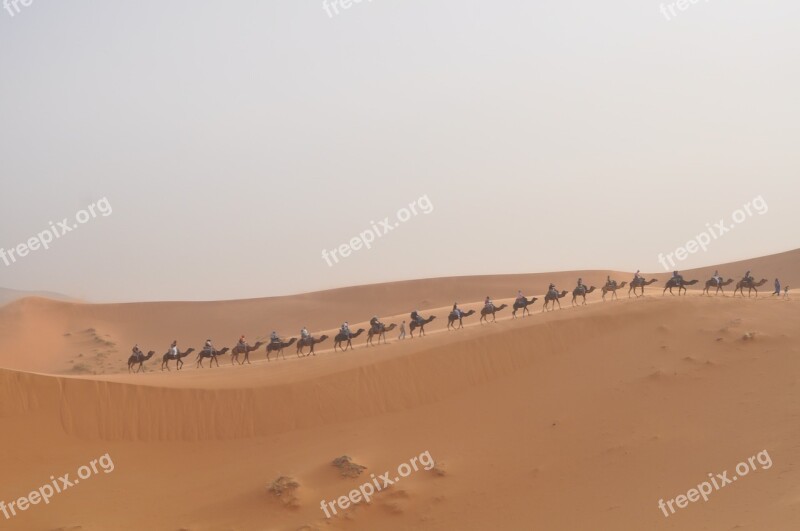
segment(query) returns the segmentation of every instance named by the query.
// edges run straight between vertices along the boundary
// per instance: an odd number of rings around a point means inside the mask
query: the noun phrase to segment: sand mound
[[[49,500],[2,522],[7,529],[295,530],[300,529],[707,529],[711,521],[715,528],[795,529],[800,523],[794,507],[800,496],[796,417],[800,416],[796,377],[800,369],[799,303],[761,297],[751,300],[692,296],[627,299],[542,314],[538,305],[530,318],[511,320],[509,312],[489,326],[471,322],[458,332],[447,332],[443,320],[435,321],[425,337],[366,349],[361,341],[348,353],[319,349],[316,356],[267,362],[261,353],[246,367],[223,359],[220,368],[193,370],[193,355],[183,371],[136,374],[77,374],[70,366],[83,361],[90,372],[111,371],[128,356],[124,348],[135,336],[146,351],[176,332],[183,349],[197,336],[239,337],[242,326],[263,327],[264,315],[285,324],[317,311],[302,323],[321,331],[343,318],[330,316],[334,303],[350,304],[351,324],[380,311],[386,323],[400,321],[413,298],[429,301],[424,313],[445,317],[453,290],[469,285],[476,298],[458,297],[465,309],[478,308],[486,290],[482,279],[450,279],[428,292],[430,283],[371,286],[297,297],[234,302],[89,305],[26,299],[0,308],[0,358],[8,368],[0,369],[0,449],[6,456],[0,500],[16,500],[56,476],[71,473],[104,453],[113,458],[113,471],[97,473]],[[665,520],[656,503],[686,492],[713,471],[728,470],[765,448],[776,463]],[[368,482],[379,486],[368,502],[356,503],[327,519],[319,502],[339,500]],[[432,467],[409,468],[424,452],[433,457]],[[520,279],[498,278],[495,286],[515,288]]]

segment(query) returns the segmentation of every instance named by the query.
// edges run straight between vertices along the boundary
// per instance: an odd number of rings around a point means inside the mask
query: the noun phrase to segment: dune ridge
[[[534,362],[534,357],[523,349],[492,353],[492,343],[502,334],[512,334],[508,341],[543,346],[550,350],[561,348],[568,333],[565,322],[541,322],[515,330],[508,329],[489,331],[484,335],[450,339],[447,345],[425,346],[403,356],[376,360],[343,369],[331,366],[326,373],[287,384],[266,376],[264,385],[209,389],[178,389],[136,385],[131,377],[127,383],[91,379],[49,376],[0,369],[0,398],[5,416],[12,411],[32,413],[40,410],[59,413],[62,428],[68,435],[109,440],[196,440],[253,437],[306,428],[322,422],[337,423],[418,407],[514,372]],[[198,420],[188,427],[181,422],[189,414]],[[229,386],[239,374],[224,374]],[[297,364],[309,364],[316,360],[297,360]],[[121,417],[118,411],[125,411],[127,416]],[[269,367],[252,369],[266,371]]]
[[[515,295],[522,288],[527,296],[541,296],[550,282],[555,282],[560,289],[572,289],[578,276],[599,287],[608,274],[620,281],[630,281],[631,272],[595,271],[566,272],[426,279],[349,287],[291,296],[212,302],[165,302],[94,304],[54,301],[35,297],[18,300],[0,308],[0,367],[28,371],[61,374],[101,373],[106,374],[124,372],[131,346],[138,343],[145,351],[153,349],[159,359],[174,338],[182,348],[199,347],[206,338],[213,338],[217,347],[232,346],[240,334],[246,334],[251,343],[275,330],[285,337],[297,336],[300,328],[305,325],[315,334],[330,333],[345,321],[362,325],[374,315],[391,316],[400,322],[415,308],[426,314],[431,310],[449,307],[457,300],[464,308],[476,307],[487,294],[500,301]],[[706,281],[718,267],[724,276],[738,279],[749,268],[757,278],[769,278],[761,292],[762,296],[770,292],[773,276],[779,276],[785,285],[796,284],[800,279],[795,272],[800,270],[800,249],[784,253],[723,265],[683,271],[685,278]],[[670,273],[645,273],[646,278],[658,278],[659,282],[647,288],[647,295],[659,295]],[[95,344],[81,335],[91,329],[114,347]],[[436,328],[445,324],[441,309]],[[589,300],[599,300],[600,293],[588,295]],[[618,295],[627,298],[626,287]],[[75,371],[75,365],[85,367],[84,371]],[[560,302],[569,304],[570,294]],[[541,308],[541,298],[534,308]]]

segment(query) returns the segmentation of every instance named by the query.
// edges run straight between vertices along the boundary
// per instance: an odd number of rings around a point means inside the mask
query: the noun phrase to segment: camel
[[[516,318],[516,313],[520,308],[523,310],[522,315],[524,319],[526,311],[530,316],[530,312],[527,307],[530,305],[533,305],[538,298],[534,297],[529,300],[526,299],[516,300],[513,305],[512,318]]]
[[[169,352],[163,355],[162,359],[162,363],[161,370],[163,371],[165,367],[169,372],[169,360],[175,360],[176,362],[177,370],[181,370],[183,363],[182,359],[190,354],[196,350],[194,348],[190,348],[182,353],[178,350],[177,357],[172,356]]]
[[[676,281],[674,277],[673,277],[668,280],[662,293],[662,297],[668,289],[671,295],[675,294],[671,291],[675,287],[679,287],[679,296],[681,295],[681,291],[687,292],[686,286],[690,286],[695,284],[699,282],[698,280],[684,281],[686,280],[679,281],[681,282]]]
[[[200,351],[196,359],[196,368],[203,368],[203,359],[210,358],[210,363],[209,367],[210,369],[215,361],[218,367],[219,367],[218,355],[219,356],[226,354],[230,349],[226,347],[221,350],[209,352],[210,351],[204,350]]]
[[[231,361],[232,365],[238,360],[239,354],[244,354],[244,357],[240,365],[243,365],[245,362],[250,365],[249,357],[249,353],[256,351],[264,344],[264,341],[257,341],[254,346],[246,345],[244,348],[237,344],[231,351]]]
[[[475,310],[470,310],[466,312],[459,312],[458,314],[454,311],[450,312],[448,316],[448,322],[447,329],[450,330],[452,325],[452,330],[463,328],[462,318],[470,316],[475,313]],[[459,326],[457,327],[454,325],[455,321],[459,321]]]
[[[703,289],[703,294],[711,296],[710,295],[709,291],[712,286],[717,288],[715,295],[719,294],[720,291],[722,291],[724,297],[724,290],[721,288],[730,284],[734,282],[734,280],[729,278],[728,280],[722,281],[719,285],[716,280],[713,278],[706,281],[704,291]]]
[[[750,297],[752,291],[756,291],[756,297],[758,296],[758,292],[757,287],[760,287],[768,281],[766,278],[762,278],[757,284],[752,281],[748,281],[742,280],[737,282],[735,290],[733,296],[735,297],[737,291],[740,291],[743,298],[743,288],[748,286],[748,297]]]
[[[132,371],[136,373],[144,370],[144,362],[152,358],[156,351],[149,351],[147,355],[141,354],[133,354],[129,357],[128,362],[128,369],[130,373],[134,365],[138,364],[139,366],[136,371]]]
[[[573,291],[573,295],[571,303],[573,306],[576,305],[576,300],[577,296],[582,296],[583,300],[582,305],[587,305],[586,299],[586,295],[593,292],[597,288],[594,286],[587,288],[584,286],[581,287],[576,287]]]
[[[341,332],[336,335],[334,339],[334,349],[341,348],[343,352],[347,350],[348,347],[353,348],[352,339],[357,337],[366,330],[362,328],[360,328],[354,333],[351,332],[348,336]],[[342,348],[341,344],[346,341],[346,344],[344,348]]]
[[[285,356],[283,353],[283,349],[289,347],[297,341],[297,337],[293,337],[287,342],[272,342],[268,343],[266,350],[266,356],[268,363],[270,360],[270,355],[273,351],[277,351],[276,358],[281,355],[285,361]]]
[[[560,294],[554,290],[550,290],[546,295],[542,312],[546,311],[548,308],[548,303],[553,300],[553,310],[557,302],[560,310],[561,308],[559,299],[564,297],[568,294],[568,290],[563,290]]]
[[[642,278],[635,278],[630,282],[629,293],[629,299],[632,291],[634,295],[638,297],[644,295],[644,287],[654,283],[658,281],[656,278],[647,281]],[[636,292],[636,288],[641,288],[642,292],[640,296]]]
[[[322,335],[318,340],[312,337],[305,339],[301,339],[297,341],[297,354],[299,358],[302,353],[305,346],[310,346],[310,350],[308,354],[305,354],[305,356],[312,355],[316,355],[314,351],[315,345],[324,341],[330,337],[326,335]]]
[[[385,345],[387,342],[385,335],[386,333],[391,331],[397,327],[397,323],[393,323],[387,326],[381,323],[376,327],[370,327],[368,332],[367,345],[375,345],[372,343],[374,335],[378,335],[379,345],[382,337]]]
[[[612,292],[611,300],[618,299],[617,292],[616,294],[617,289],[622,289],[627,283],[627,281],[623,281],[623,282],[619,284],[613,279],[611,282],[604,285],[602,289],[602,300],[605,301],[605,297],[608,292]]]
[[[495,313],[504,309],[509,305],[505,304],[501,304],[500,306],[496,306],[493,304],[489,307],[485,306],[481,310],[481,316],[479,322],[481,323],[484,321],[489,322],[487,316],[491,314],[493,318],[492,322],[495,322]]]
[[[427,319],[423,319],[420,321],[414,320],[412,319],[409,323],[410,335],[413,340],[413,333],[415,328],[419,327],[420,331],[419,336],[424,336],[425,334],[424,330],[424,326],[434,320],[437,317],[433,315]]]

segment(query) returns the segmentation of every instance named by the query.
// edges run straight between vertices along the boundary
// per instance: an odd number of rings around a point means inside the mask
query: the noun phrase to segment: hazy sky
[[[677,265],[682,269],[800,248],[798,204],[800,156],[800,4],[795,0],[702,0],[683,11],[657,1],[575,1],[371,0],[326,10],[319,0],[70,2],[35,1],[0,10],[0,247],[9,250],[66,218],[73,227],[77,212],[105,197],[112,214],[93,217],[48,245],[0,266],[0,287],[56,291],[95,301],[240,298],[294,293],[338,286],[432,276],[601,268],[664,272],[658,260],[719,221],[759,196],[769,211],[754,214]],[[394,230],[337,261],[322,256],[387,218]],[[418,213],[399,223],[396,212],[421,197],[432,207]]]

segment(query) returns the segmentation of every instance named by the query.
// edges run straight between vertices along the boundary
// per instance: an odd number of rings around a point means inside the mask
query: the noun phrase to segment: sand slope
[[[115,471],[95,476],[10,520],[0,520],[7,529],[297,530],[302,529],[566,529],[796,529],[800,523],[797,502],[800,497],[797,387],[800,303],[761,296],[757,299],[659,297],[652,296],[541,314],[538,301],[531,318],[511,320],[506,309],[495,324],[480,326],[472,316],[463,331],[445,332],[443,321],[435,321],[427,337],[352,351],[299,359],[290,351],[284,360],[218,368],[166,373],[59,376],[0,369],[1,450],[6,456],[0,499],[9,501],[107,452],[114,459]],[[177,327],[217,326],[233,334],[232,310],[255,327],[270,307],[277,323],[298,318],[291,312],[316,306],[313,295],[295,299],[137,305],[75,305],[28,298],[0,311],[3,362],[57,373],[65,359],[59,349],[80,342],[101,350],[152,327],[152,337]],[[338,324],[329,307],[339,295],[362,320],[369,317],[368,305],[399,313],[428,288],[405,282],[402,289],[376,285],[315,295],[330,298],[306,325],[322,328]],[[327,521],[318,504],[346,494],[358,485],[428,450],[437,461],[436,470],[415,472],[365,503]],[[657,507],[659,498],[671,499],[766,448],[774,466],[758,470],[666,519]],[[441,319],[455,286],[477,282],[464,305],[476,307],[486,289],[483,278],[436,281],[440,288],[426,299]],[[268,494],[265,486],[280,476],[290,476],[300,484],[292,504]],[[343,477],[329,462],[345,454],[368,469],[359,478]],[[37,331],[48,348],[24,354],[8,347],[36,341]],[[494,290],[508,289],[520,280],[500,277]],[[796,252],[779,258],[796,261]]]

